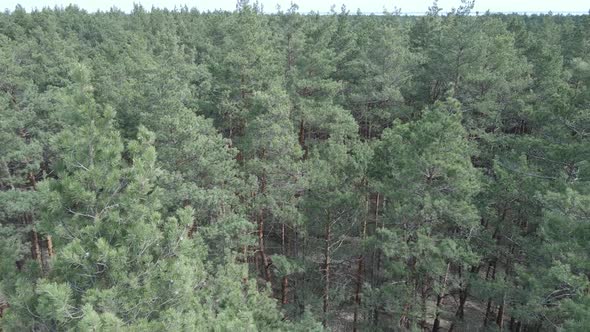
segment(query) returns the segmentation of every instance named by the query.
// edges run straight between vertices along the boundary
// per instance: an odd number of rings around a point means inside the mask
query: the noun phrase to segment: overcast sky
[[[133,3],[141,3],[147,10],[153,6],[171,9],[185,4],[190,8],[194,7],[202,11],[220,9],[232,11],[235,7],[236,0],[194,0],[190,1],[174,0],[81,0],[77,1],[67,0],[1,0],[0,9],[13,9],[17,4],[21,4],[28,11],[34,8],[40,9],[44,7],[65,6],[71,3],[75,3],[80,7],[89,11],[107,10],[114,6],[126,12],[133,8]],[[590,9],[590,1],[583,0],[476,0],[475,11],[484,12],[488,10],[495,12],[547,12],[562,13],[566,12],[577,13],[587,13]],[[301,12],[317,11],[322,12],[328,12],[332,4],[335,4],[338,11],[343,3],[353,12],[360,8],[364,12],[382,12],[384,8],[391,11],[396,7],[401,9],[403,13],[424,13],[431,4],[433,0],[300,0],[292,2],[298,3]],[[284,10],[290,6],[291,0],[258,0],[263,6],[265,12],[270,12],[275,10],[278,3]],[[446,11],[461,4],[461,0],[440,0],[438,5]]]

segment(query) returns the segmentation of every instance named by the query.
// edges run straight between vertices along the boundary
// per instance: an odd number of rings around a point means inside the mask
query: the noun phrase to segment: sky
[[[236,0],[122,0],[1,0],[0,5],[0,10],[13,9],[18,3],[28,11],[35,8],[40,9],[44,7],[64,6],[73,3],[86,10],[92,12],[99,10],[105,11],[114,6],[127,12],[132,9],[134,3],[141,3],[145,9],[153,8],[152,6],[171,9],[185,5],[190,8],[194,7],[202,11],[219,9],[226,10],[234,10]],[[328,12],[334,3],[338,11],[343,3],[353,13],[358,9],[367,13],[374,12],[379,13],[386,9],[391,12],[396,8],[401,9],[402,13],[412,14],[425,13],[433,0],[294,0],[299,6],[300,12],[305,13],[312,11]],[[476,0],[474,11],[484,12],[488,10],[495,12],[524,12],[535,13],[539,12],[570,13],[584,14],[590,11],[590,1],[584,0]],[[278,3],[283,9],[289,8],[292,0],[258,0],[263,6],[265,12],[271,12],[275,11]],[[439,0],[439,5],[445,12],[461,4],[461,0]]]

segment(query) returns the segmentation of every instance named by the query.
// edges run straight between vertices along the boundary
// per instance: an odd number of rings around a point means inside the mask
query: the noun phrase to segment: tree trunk
[[[502,302],[498,308],[498,314],[496,317],[496,323],[500,329],[500,331],[504,330],[504,312],[506,309],[506,293],[502,293]],[[509,272],[509,271],[508,267],[504,276],[504,281],[507,281]]]
[[[281,284],[282,292],[281,303],[284,305],[288,304],[288,283],[289,283],[287,275],[282,278],[282,286]]]
[[[299,143],[301,147],[304,152],[303,158],[304,160],[307,159],[308,151],[308,150],[305,144],[305,134],[304,121],[302,117],[300,121],[299,136]]]
[[[283,305],[288,304],[288,277],[286,274],[282,277],[281,290],[281,302]],[[281,232],[282,248],[283,254],[286,258],[287,257],[286,234],[285,224],[283,222]]]
[[[495,280],[496,269],[496,265],[497,261],[495,260],[489,264],[488,269],[486,273],[486,281],[489,280],[490,276],[490,269],[491,271],[491,280]],[[490,297],[488,300],[483,325],[484,327],[487,326],[488,321],[491,315],[492,298]]]
[[[459,305],[456,312],[453,320],[449,329],[449,332],[453,331],[455,327],[457,319],[462,320],[464,319],[465,304],[469,293],[469,286],[468,282],[463,288],[463,284],[461,281],[459,292]],[[473,274],[478,274],[480,269],[481,269],[481,265],[476,265],[471,268],[470,272]],[[459,271],[459,278],[462,278],[462,269],[460,266]]]
[[[328,213],[328,217],[325,229],[325,235],[324,258],[324,274],[325,282],[324,280],[323,301],[323,318],[322,323],[325,329],[327,327],[327,316],[329,309],[329,305],[330,295],[329,291],[330,287],[330,253],[331,231],[331,219]]]
[[[516,326],[516,322],[514,316],[511,316],[509,324],[509,330],[512,332],[514,332],[514,330]]]
[[[468,294],[468,290],[466,289],[462,291],[460,297],[460,301],[457,313],[458,318],[462,320],[463,318],[464,320],[464,310],[466,301]]]
[[[46,244],[48,253],[48,257],[50,258],[54,256],[54,251],[52,241],[52,237],[49,235],[47,235],[46,238]]]
[[[358,259],[358,263],[355,294],[355,307],[353,321],[353,331],[356,332],[358,327],[358,312],[360,308],[361,302],[361,295],[360,295],[362,288],[362,278],[364,262],[364,258],[361,254]]]
[[[427,299],[428,285],[425,280],[424,282],[423,280],[420,291],[421,303],[421,315],[422,315],[420,324],[424,330],[427,326]]]
[[[483,327],[487,326],[488,321],[489,317],[491,314],[491,306],[492,302],[491,298],[489,298],[487,303],[486,310],[484,318]]]
[[[503,330],[504,321],[503,316],[504,316],[505,302],[505,296],[504,297],[503,295],[502,302],[499,307],[497,316],[496,320],[496,324],[497,324],[500,330]]]
[[[380,286],[380,279],[381,257],[381,250],[377,249],[373,256],[374,258],[373,266],[375,267],[372,272],[372,280],[376,287]],[[381,193],[377,192],[375,212],[375,234],[379,226],[379,214],[380,194]],[[379,315],[378,304],[373,311],[373,323],[376,327],[379,323]],[[386,202],[384,197],[383,204],[383,210],[385,210],[385,206]],[[383,227],[383,225],[380,226]]]
[[[36,261],[37,261],[41,268],[43,268],[42,263],[41,251],[39,241],[39,237],[37,232],[33,229],[31,232],[31,241],[32,241],[31,245],[31,249],[32,259]]]
[[[270,284],[271,290],[272,288],[270,269],[270,263],[268,258],[265,252],[264,237],[264,215],[263,211],[260,211],[258,221],[258,233],[259,247],[260,257],[264,273],[265,280]]]
[[[504,326],[504,315],[506,307],[506,293],[502,293],[502,301],[499,307],[498,312],[496,319],[496,324],[498,325],[499,329],[499,330],[503,330]],[[511,272],[510,273],[511,269],[510,259],[508,259],[506,263],[506,265],[504,277],[504,281],[508,283],[508,278]],[[510,250],[511,256],[514,252],[515,247],[511,245]],[[512,320],[511,323],[512,325]]]
[[[265,252],[264,235],[265,212],[264,208],[260,208],[258,212],[258,233],[259,251],[265,279],[269,284],[272,292],[272,283],[270,269],[270,261]],[[265,172],[259,177],[260,187],[259,194],[264,195],[266,191],[267,180]],[[260,150],[260,158],[263,159],[265,158],[265,149]]]
[[[356,332],[358,327],[358,321],[359,311],[361,303],[361,294],[363,280],[364,266],[364,256],[362,253],[358,258],[358,264],[356,280],[355,299],[355,307],[353,321],[353,331]],[[365,209],[366,215],[363,219],[362,234],[362,240],[365,240],[367,235],[367,229],[368,219],[371,213],[370,209],[371,203],[371,195],[369,192],[366,194]],[[364,185],[368,190],[368,180],[365,179]],[[377,214],[378,206],[375,207]],[[378,197],[377,199],[377,206],[378,204]],[[376,222],[376,215],[375,220]]]
[[[443,279],[441,292],[437,297],[436,307],[435,312],[435,318],[433,323],[433,327],[432,331],[435,332],[439,331],[440,325],[440,307],[442,304],[445,293],[445,290],[447,282],[450,269],[450,263],[448,263],[445,275]]]
[[[459,307],[458,307],[456,312],[455,313],[455,317],[452,322],[448,332],[451,332],[455,330],[455,326],[457,325],[457,320],[461,320],[462,321],[465,316],[465,302],[467,302],[467,297],[469,293],[469,287],[465,285],[465,289],[460,290],[459,297]]]

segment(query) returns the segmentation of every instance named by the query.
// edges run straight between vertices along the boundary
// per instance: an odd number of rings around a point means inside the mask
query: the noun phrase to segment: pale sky
[[[34,8],[40,9],[44,7],[65,6],[71,3],[77,4],[81,8],[91,12],[98,10],[107,10],[114,6],[127,12],[133,8],[133,3],[140,3],[149,10],[152,6],[171,9],[185,4],[190,8],[194,7],[202,11],[220,9],[232,11],[235,7],[236,0],[123,0],[1,0],[0,5],[0,10],[8,9],[12,10],[19,3],[28,11]],[[300,12],[305,13],[311,11],[328,12],[333,3],[338,11],[343,3],[354,13],[359,7],[364,12],[382,12],[385,7],[390,12],[396,7],[401,9],[402,13],[425,13],[433,0],[299,0],[293,1],[299,5]],[[586,14],[590,9],[590,1],[586,0],[476,0],[475,11],[484,12],[488,10],[495,12],[545,12]],[[265,12],[274,12],[278,3],[285,10],[290,6],[291,0],[258,0],[263,6]],[[461,4],[461,0],[439,0],[439,7],[443,8],[445,12]]]

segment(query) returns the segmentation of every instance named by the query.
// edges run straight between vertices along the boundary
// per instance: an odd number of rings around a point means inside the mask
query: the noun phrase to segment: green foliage
[[[76,6],[27,12],[20,6],[0,14],[0,326],[5,331],[106,330],[309,331],[334,330],[583,330],[589,323],[590,253],[588,220],[590,200],[590,20],[588,16],[471,14],[474,2],[464,0],[448,13],[435,2],[424,17],[401,16],[399,11],[377,16],[353,15],[344,7],[327,15],[299,13],[297,5],[268,16],[257,2],[238,1],[235,12],[202,12],[188,8],[147,10],[137,4],[129,15],[117,9],[89,14]]]

